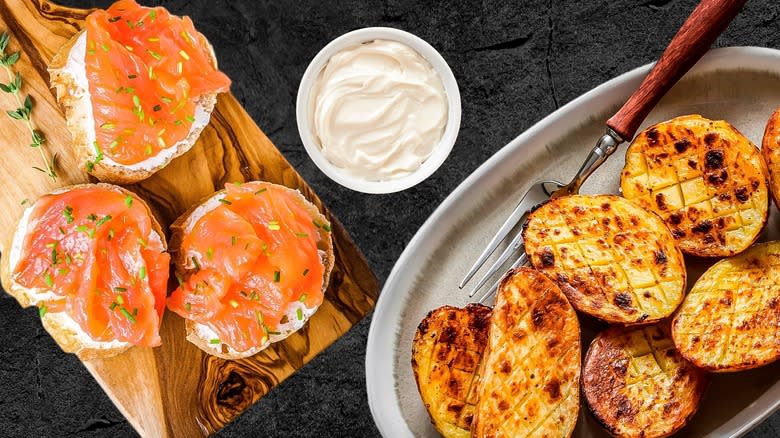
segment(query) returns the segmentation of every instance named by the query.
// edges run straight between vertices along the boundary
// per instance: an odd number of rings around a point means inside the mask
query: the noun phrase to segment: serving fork
[[[649,113],[666,93],[708,50],[717,37],[721,34],[745,4],[746,0],[702,0],[675,35],[657,62],[636,90],[625,103],[606,123],[606,133],[599,139],[569,183],[565,184],[552,180],[534,182],[459,284],[461,290],[470,282],[500,245],[514,232],[509,244],[473,287],[468,296],[472,297],[502,269],[512,257],[516,255],[510,269],[526,264],[528,259],[524,249],[522,237],[522,226],[533,209],[550,199],[578,193],[582,184],[623,142],[632,139],[637,130]],[[500,279],[495,280],[479,301],[484,303],[497,289]]]

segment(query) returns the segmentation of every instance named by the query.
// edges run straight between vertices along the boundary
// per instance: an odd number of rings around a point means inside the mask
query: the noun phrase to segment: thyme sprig
[[[23,121],[30,132],[32,140],[30,146],[38,150],[45,167],[32,166],[33,168],[56,180],[57,176],[55,169],[57,162],[57,154],[54,154],[50,161],[46,150],[42,147],[45,142],[45,138],[42,133],[35,128],[32,118],[33,103],[29,95],[22,98],[21,90],[23,81],[20,73],[13,71],[12,67],[19,59],[20,55],[19,51],[7,54],[5,53],[10,39],[8,32],[3,32],[0,36],[0,63],[6,72],[9,82],[6,84],[0,82],[0,90],[6,93],[13,94],[16,99],[18,105],[18,109],[5,111],[9,117],[16,120]]]

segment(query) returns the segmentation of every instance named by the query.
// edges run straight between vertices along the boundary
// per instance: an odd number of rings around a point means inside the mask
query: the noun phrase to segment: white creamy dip
[[[375,40],[342,51],[331,57],[320,73],[311,91],[309,99],[309,114],[313,132],[326,159],[349,175],[369,181],[378,181],[399,178],[414,172],[431,154],[442,138],[448,118],[448,99],[440,76],[420,54],[405,44],[384,40]]]

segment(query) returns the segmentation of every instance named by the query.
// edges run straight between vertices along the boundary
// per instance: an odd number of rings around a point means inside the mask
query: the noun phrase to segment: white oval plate
[[[604,123],[638,86],[651,67],[646,65],[613,79],[578,98],[548,116],[508,144],[482,165],[449,195],[419,230],[400,257],[386,283],[376,306],[368,338],[366,368],[368,399],[374,419],[381,433],[386,437],[437,436],[418,394],[410,363],[412,341],[417,326],[428,311],[446,304],[462,306],[470,301],[467,290],[458,290],[457,285],[475,258],[532,182],[541,179],[569,180],[605,128]],[[697,113],[709,118],[728,120],[759,146],[765,124],[771,114],[780,104],[780,51],[765,48],[742,47],[712,50],[670,92],[650,115],[643,127],[680,115]],[[698,412],[680,435],[720,437],[742,435],[780,406],[780,366],[779,362],[756,370],[738,373],[715,375]],[[626,147],[625,143],[583,186],[583,193],[617,193]],[[606,436],[582,407],[574,437]],[[763,240],[780,238],[777,228],[777,211],[773,205]],[[595,330],[583,324],[583,353]],[[701,272],[702,266],[690,266],[689,288]]]

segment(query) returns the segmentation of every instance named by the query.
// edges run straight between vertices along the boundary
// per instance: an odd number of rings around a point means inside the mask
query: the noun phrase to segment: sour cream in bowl
[[[393,28],[367,28],[348,33],[331,42],[315,57],[305,72],[298,92],[296,113],[299,131],[305,148],[316,165],[329,177],[343,186],[366,193],[391,193],[414,186],[432,174],[444,161],[453,147],[459,129],[461,112],[459,91],[453,75],[443,58],[428,44],[414,35]]]

